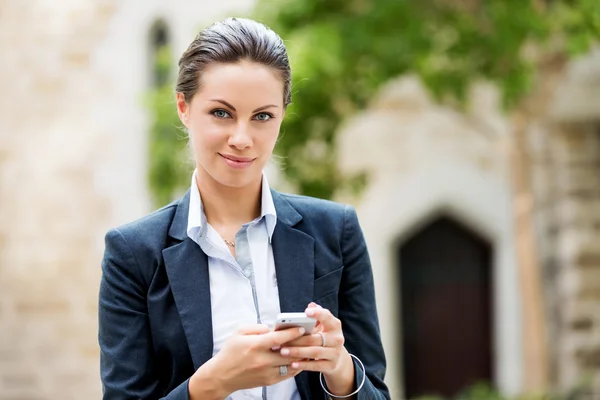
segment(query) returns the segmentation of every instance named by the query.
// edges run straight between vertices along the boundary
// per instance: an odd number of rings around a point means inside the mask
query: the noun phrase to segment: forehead
[[[235,103],[240,103],[261,106],[265,104],[283,104],[284,84],[280,72],[271,67],[258,63],[244,60],[234,63],[210,63],[200,76],[200,86],[196,96],[203,100],[216,99],[226,100],[237,107]]]

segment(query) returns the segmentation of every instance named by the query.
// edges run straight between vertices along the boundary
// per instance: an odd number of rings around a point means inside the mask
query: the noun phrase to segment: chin
[[[257,181],[262,179],[262,171],[257,172],[255,171],[214,171],[215,173],[210,174],[213,179],[220,184],[227,187],[236,188],[240,188],[248,186]]]

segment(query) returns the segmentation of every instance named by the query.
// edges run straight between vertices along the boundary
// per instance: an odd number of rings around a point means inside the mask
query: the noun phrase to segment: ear
[[[186,101],[183,93],[178,92],[176,95],[176,102],[178,115],[180,120],[185,127],[189,129],[188,122],[189,118],[190,106]]]

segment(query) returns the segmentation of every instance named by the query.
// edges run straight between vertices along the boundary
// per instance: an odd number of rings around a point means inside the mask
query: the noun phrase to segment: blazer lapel
[[[273,191],[273,198],[277,212],[278,220],[273,234],[272,243],[278,287],[281,312],[303,312],[313,298],[314,278],[314,239],[305,233],[292,227],[302,220],[302,216],[278,193]]]
[[[272,243],[278,287],[281,312],[303,312],[312,300],[314,285],[314,239],[305,232],[292,228],[302,220],[302,216],[277,192],[272,191],[273,199],[277,214],[278,220],[273,234]],[[295,377],[297,387],[302,399],[311,399],[309,376],[307,372],[303,372]]]
[[[182,242],[163,250],[163,256],[167,273],[176,305],[187,340],[195,370],[212,357],[213,345],[212,318],[210,296],[210,287],[207,256],[194,241],[187,237],[187,223],[189,203],[189,192],[181,200],[176,212],[169,232],[170,236]]]

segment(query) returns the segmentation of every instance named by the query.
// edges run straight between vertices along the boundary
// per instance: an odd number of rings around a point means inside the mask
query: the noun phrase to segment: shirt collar
[[[204,236],[207,228],[207,223],[199,190],[196,181],[196,169],[192,175],[190,193],[190,199],[188,217],[187,233],[190,238],[197,241],[200,236]],[[261,196],[261,216],[256,220],[260,220],[264,218],[270,242],[271,242],[277,219],[277,215],[270,188],[267,178],[264,171],[262,175]]]

